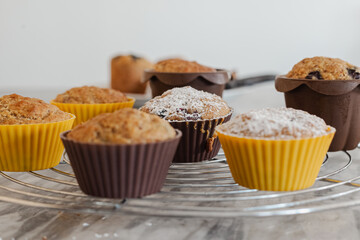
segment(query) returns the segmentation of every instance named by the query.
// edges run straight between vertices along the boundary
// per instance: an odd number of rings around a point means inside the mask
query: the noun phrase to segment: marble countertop
[[[271,217],[206,218],[200,217],[161,217],[127,214],[120,212],[101,214],[92,214],[67,211],[52,210],[0,202],[0,239],[140,239],[242,239],[295,239],[344,239],[351,240],[360,238],[360,207],[344,208],[309,214]],[[243,112],[251,109],[284,105],[282,94],[275,92],[273,81],[243,88],[226,93],[224,97],[236,112]],[[22,95],[37,96],[49,101],[53,95],[51,91],[41,92],[31,92],[23,91]],[[360,149],[354,159],[353,173],[358,173],[360,167],[356,163],[360,155]],[[8,183],[0,176],[0,186]],[[8,93],[2,90],[1,94]],[[357,195],[348,199],[354,199]]]
[[[171,218],[135,216],[119,214],[107,215],[82,214],[63,212],[51,211],[8,204],[0,204],[0,235],[2,239],[129,239],[207,239],[211,240],[220,239],[275,239],[279,240],[292,239],[341,239],[352,240],[359,239],[360,213],[360,208],[344,209],[313,214],[281,217],[251,218],[212,219],[196,218]]]

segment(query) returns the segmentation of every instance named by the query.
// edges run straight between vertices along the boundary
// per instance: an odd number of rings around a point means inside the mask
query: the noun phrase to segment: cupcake
[[[93,86],[84,86],[70,89],[64,93],[58,95],[55,99],[51,101],[51,104],[58,106],[62,110],[73,114],[77,117],[74,124],[74,127],[79,124],[99,114],[109,112],[113,112],[119,109],[124,108],[132,108],[134,104],[135,99],[128,97],[123,93],[119,91],[111,89],[105,88],[101,88]]]
[[[64,112],[54,106],[39,99],[26,97],[15,94],[0,96],[0,171],[12,171],[16,172],[23,171],[33,171],[50,168],[59,164],[64,148],[60,140],[59,136],[61,132],[71,129],[75,116]]]
[[[154,69],[145,71],[144,76],[146,81],[150,81],[150,85],[153,97],[160,95],[171,88],[178,87],[190,86],[196,89],[216,94],[222,96],[225,85],[229,80],[229,76],[228,72],[204,66],[196,62],[192,62],[177,58],[175,59],[169,59],[161,61],[155,64]]]
[[[285,98],[286,106],[306,111],[319,117],[325,120],[326,123],[336,128],[336,134],[330,147],[329,151],[350,150],[354,149],[360,141],[360,111],[357,106],[360,101],[360,92],[358,86],[360,82],[360,69],[340,59],[321,57],[305,58],[295,65],[291,71],[286,75],[277,77],[275,84],[277,90],[285,93]]]
[[[153,69],[153,64],[144,58],[132,55],[125,55],[123,56],[118,56],[114,57],[111,61],[111,88],[124,92],[129,93],[135,93],[144,94],[149,83],[142,81],[143,75],[143,71],[147,69]]]
[[[174,130],[168,122],[156,116],[145,113],[135,109],[125,108],[114,112],[101,114],[67,132],[64,132],[61,137],[68,155],[77,180],[82,191],[87,194],[94,196],[112,198],[136,198],[145,196],[160,191],[163,184],[181,136],[181,132]]]
[[[232,111],[221,97],[207,92],[197,90],[191,87],[184,87],[182,88],[174,88],[165,92],[160,96],[154,98],[146,103],[140,110],[149,113],[154,114],[168,121],[173,127],[182,131],[183,136],[180,143],[174,158],[173,162],[197,162],[210,159],[216,156],[220,147],[220,143],[215,133],[215,127],[231,119]]]
[[[327,151],[329,147],[335,132],[334,128],[329,126],[320,118],[303,111],[289,108],[269,108],[250,112],[243,114],[237,116],[230,121],[216,128],[222,146],[233,177],[236,183],[244,187],[261,190],[274,191],[286,191],[299,190],[312,186],[315,181]]]

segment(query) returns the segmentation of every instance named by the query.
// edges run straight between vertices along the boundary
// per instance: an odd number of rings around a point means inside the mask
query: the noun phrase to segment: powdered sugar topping
[[[293,139],[317,137],[328,134],[334,130],[334,128],[327,126],[323,119],[301,110],[297,110],[290,108],[268,108],[266,109],[253,111],[243,114],[237,116],[227,123],[224,124],[217,127],[217,130],[226,134],[233,135],[239,137],[244,137],[264,139]]]
[[[183,87],[181,88],[175,88],[171,89],[149,101],[140,109],[149,113],[157,115],[167,120],[189,120],[208,119],[223,116],[230,112],[230,109],[220,96],[206,92],[197,90],[191,87]]]

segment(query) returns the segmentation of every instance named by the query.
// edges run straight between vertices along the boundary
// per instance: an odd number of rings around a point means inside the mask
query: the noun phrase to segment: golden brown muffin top
[[[139,110],[149,113],[157,115],[166,120],[179,121],[212,119],[226,116],[231,110],[223,99],[217,95],[192,88],[193,87],[186,86],[188,87],[176,88],[171,89],[145,103],[145,105]]]
[[[25,97],[15,94],[7,95],[0,98],[0,125],[32,124],[47,123],[57,122],[67,120],[73,117],[69,114],[62,111],[57,107],[53,105],[47,103],[39,99],[35,98]]]
[[[53,101],[56,102],[61,103],[84,104],[92,104],[111,103],[126,102],[128,100],[125,94],[119,91],[113,89],[105,88],[101,88],[93,86],[84,86],[82,87],[76,87],[69,90],[64,93],[58,95]]]
[[[216,72],[216,69],[205,66],[198,63],[194,61],[187,61],[182,59],[176,58],[172,59],[170,59],[159,61],[159,62],[155,64],[154,69],[156,72],[170,72],[185,73],[206,72]]]
[[[266,108],[268,109],[255,110],[237,116],[228,122],[217,127],[216,130],[225,134],[238,137],[260,139],[299,139],[323,136],[335,131],[335,129],[327,125],[324,120],[316,116],[301,110],[297,110],[290,108]]]
[[[357,66],[352,65],[347,62],[337,58],[319,57],[315,57],[311,58],[306,58],[301,61],[295,65],[292,70],[285,76],[289,78],[300,79],[326,80],[349,80],[360,79],[360,70]]]
[[[135,65],[141,67],[141,69],[149,69],[153,68],[154,64],[147,60],[147,59],[133,55],[119,55],[121,56],[117,56],[112,59],[113,64],[114,64],[117,66],[133,66]]]
[[[175,137],[176,133],[169,123],[157,116],[148,114],[135,109],[125,108],[111,113],[103,113],[77,126],[67,135],[69,139],[82,142],[93,143],[116,144],[129,144],[146,143],[164,141]]]

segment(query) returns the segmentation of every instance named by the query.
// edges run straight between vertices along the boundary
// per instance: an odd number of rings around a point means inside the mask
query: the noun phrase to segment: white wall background
[[[298,61],[305,57],[319,55],[342,58],[360,66],[360,0],[222,0],[182,0],[178,1],[164,0],[69,0],[61,1],[39,0],[0,0],[0,89],[63,88],[87,84],[106,84],[109,80],[109,59],[116,54],[129,52],[143,55],[154,61],[170,55],[181,56],[207,65],[238,70],[239,75],[248,75],[268,72],[285,73]]]

